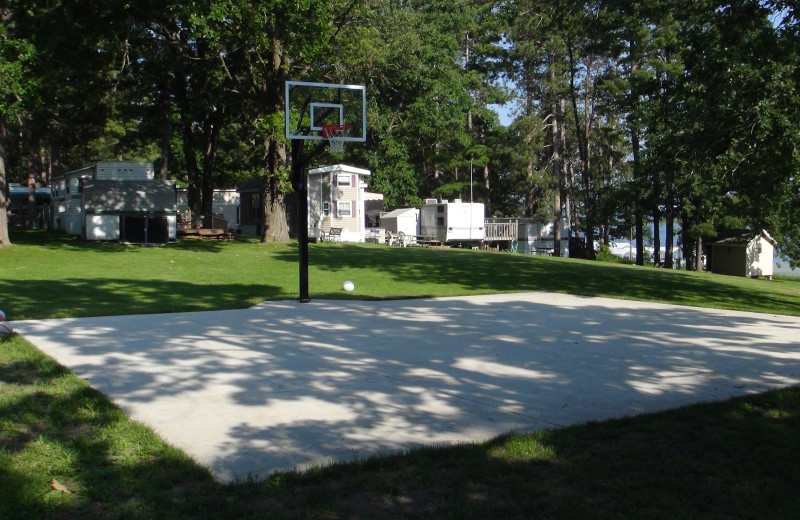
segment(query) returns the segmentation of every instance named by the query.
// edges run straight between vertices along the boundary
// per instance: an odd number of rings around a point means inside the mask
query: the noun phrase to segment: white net
[[[344,152],[344,144],[351,131],[351,125],[328,125],[323,128],[322,135],[328,139],[330,152],[339,154]]]

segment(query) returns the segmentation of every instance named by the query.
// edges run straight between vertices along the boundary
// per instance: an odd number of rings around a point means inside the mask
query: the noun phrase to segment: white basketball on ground
[[[14,333],[12,328],[9,324],[4,322],[0,322],[0,340],[2,340],[11,337]]]
[[[345,281],[343,285],[343,289],[346,291],[353,291],[355,287],[353,282],[351,281]]]

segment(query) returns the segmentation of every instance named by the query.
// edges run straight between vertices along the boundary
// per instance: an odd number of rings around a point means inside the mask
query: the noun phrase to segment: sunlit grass
[[[85,518],[267,519],[272,518],[482,518],[641,518],[654,519],[709,518],[800,519],[800,506],[794,495],[800,484],[800,389],[792,388],[723,402],[560,429],[504,435],[487,443],[414,449],[410,452],[221,485],[212,480],[210,473],[143,425],[132,421],[102,395],[18,336],[0,343],[0,519]],[[0,249],[0,306],[13,319],[240,308],[268,300],[297,297],[297,250],[295,244],[261,244],[250,239],[229,243],[184,242],[157,248],[85,243],[60,235],[15,232],[15,247]],[[312,298],[398,298],[522,291],[551,291],[800,315],[800,286],[795,279],[768,281],[500,253],[320,243],[311,248],[310,278]],[[343,280],[354,280],[356,292],[341,291]]]
[[[154,313],[239,308],[246,308],[267,300],[294,299],[299,296],[297,244],[262,244],[254,239],[220,242],[187,240],[159,248],[84,242],[62,234],[15,231],[13,247],[0,249],[0,264],[11,275],[0,278],[0,306],[12,319]],[[310,248],[309,286],[312,299],[390,299],[453,296],[528,291],[544,291],[796,315],[800,315],[800,284],[793,280],[764,280],[556,258],[468,250],[388,247],[376,244],[312,244]],[[341,289],[345,280],[354,281],[356,290],[349,294]]]

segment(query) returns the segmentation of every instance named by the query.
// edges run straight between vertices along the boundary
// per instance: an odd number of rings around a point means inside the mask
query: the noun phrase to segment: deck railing
[[[493,222],[489,221],[485,222],[485,241],[509,241],[518,239],[518,221],[514,220],[513,221],[497,222]]]

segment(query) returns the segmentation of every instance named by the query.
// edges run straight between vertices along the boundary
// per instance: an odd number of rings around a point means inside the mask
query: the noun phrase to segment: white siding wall
[[[755,239],[748,244],[747,251],[748,260],[747,277],[770,277],[773,275],[774,253],[774,247],[767,239],[762,236]]]
[[[232,227],[238,226],[240,223],[239,209],[240,205],[240,196],[238,192],[234,190],[216,190],[213,194],[212,210],[215,215],[221,215],[224,220]]]
[[[128,162],[103,162],[96,164],[94,168],[95,174],[94,178],[98,180],[154,180],[154,169],[152,163]]]
[[[86,236],[87,240],[118,240],[120,237],[120,217],[117,215],[92,215],[87,217],[86,228]]]
[[[365,237],[364,193],[366,184],[362,180],[358,172],[350,171],[342,171],[335,167],[326,167],[309,173],[308,184],[308,191],[309,195],[308,204],[308,226],[310,231],[326,233],[333,227],[342,228],[342,241],[363,242]],[[368,171],[364,170],[364,175],[369,175]],[[326,215],[326,205],[328,210]]]

